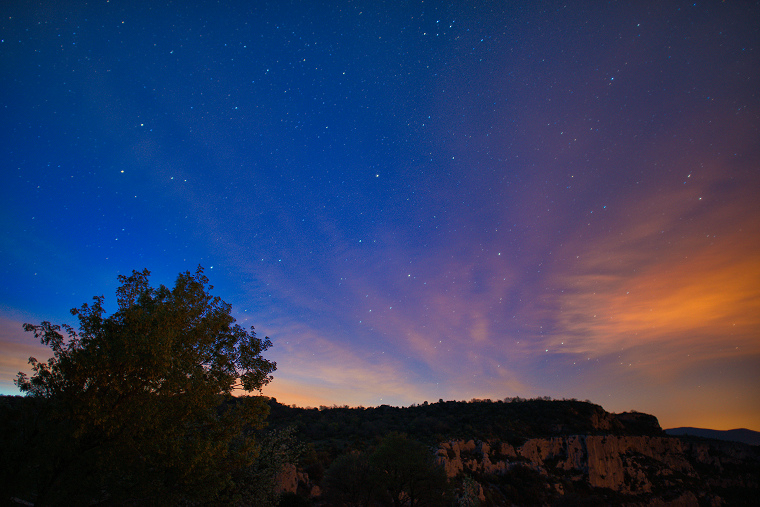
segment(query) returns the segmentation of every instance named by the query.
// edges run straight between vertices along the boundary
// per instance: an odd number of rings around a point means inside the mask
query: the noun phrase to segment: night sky
[[[588,399],[611,411],[637,410],[657,415],[663,427],[760,428],[760,27],[759,2],[509,2],[363,1],[183,2],[91,1],[4,2],[0,10],[0,223],[0,391],[17,395],[13,380],[31,354],[42,360],[50,354],[20,325],[43,321],[77,324],[68,311],[102,294],[113,312],[118,275],[149,268],[153,284],[172,285],[178,273],[203,265],[217,295],[231,304],[239,323],[274,341],[266,357],[278,363],[274,381],[263,393],[288,404],[372,406],[519,396]]]

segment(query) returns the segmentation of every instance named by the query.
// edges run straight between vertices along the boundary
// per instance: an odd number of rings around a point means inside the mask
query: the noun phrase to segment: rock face
[[[666,435],[654,416],[637,412],[613,414],[594,404],[576,400],[508,399],[503,401],[475,400],[468,402],[439,401],[405,408],[394,407],[297,409],[274,404],[272,410],[280,422],[298,420],[307,438],[332,452],[345,446],[347,442],[362,442],[372,453],[372,444],[392,432],[408,433],[412,440],[428,443],[439,442],[432,449],[449,479],[451,493],[460,505],[478,503],[483,507],[494,505],[573,505],[686,506],[757,505],[760,497],[760,447],[732,442]],[[281,474],[282,491],[296,492],[316,506],[329,506],[329,483],[322,484],[291,466]],[[324,498],[320,498],[320,486],[325,488]],[[322,463],[328,469],[329,461]]]
[[[652,487],[646,472],[652,465],[689,475],[695,472],[684,456],[680,440],[664,437],[570,436],[559,438],[530,440],[518,449],[517,454],[539,467],[548,467],[547,462],[552,461],[554,468],[584,474],[592,487],[601,487],[628,494],[651,492]]]
[[[563,437],[529,439],[516,448],[507,443],[491,443],[472,440],[466,441],[459,440],[441,443],[436,453],[438,462],[444,466],[448,477],[453,478],[463,472],[478,477],[503,475],[517,467],[528,467],[545,477],[548,485],[560,490],[563,480],[582,482],[593,488],[605,488],[624,495],[655,497],[657,493],[667,489],[684,491],[677,501],[684,505],[697,504],[697,500],[689,486],[704,483],[701,473],[720,488],[759,488],[758,479],[746,469],[746,463],[760,463],[758,448],[741,444],[726,444],[719,442],[687,442],[674,437],[640,436],[617,436],[575,435]],[[733,469],[742,470],[743,466],[745,474],[721,476],[720,472]],[[715,479],[715,470],[722,479]],[[704,473],[708,466],[713,472]]]
[[[315,497],[321,494],[319,486],[312,484],[307,473],[298,470],[296,466],[292,464],[286,464],[275,478],[275,491],[278,493],[296,493],[300,490],[306,491],[309,497]]]

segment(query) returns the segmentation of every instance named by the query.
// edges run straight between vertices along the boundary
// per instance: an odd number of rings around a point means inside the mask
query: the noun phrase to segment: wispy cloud
[[[35,357],[42,362],[52,355],[50,349],[34,339],[33,334],[24,332],[22,328],[22,322],[12,317],[0,316],[0,392],[4,394],[20,394],[13,382],[19,372],[31,374],[31,369],[28,364],[28,357]]]
[[[760,323],[760,218],[746,214],[746,206],[737,206],[735,202],[717,202],[709,193],[710,183],[697,188],[681,189],[663,193],[643,202],[629,202],[614,220],[608,233],[585,241],[571,241],[564,247],[568,261],[558,267],[556,286],[564,290],[555,294],[556,324],[553,346],[564,341],[565,350],[582,354],[603,354],[612,350],[645,344],[656,344],[663,359],[667,361],[666,351],[687,347],[697,354],[730,354],[729,349],[742,348],[737,354],[760,351],[754,332]],[[744,199],[740,193],[733,198]]]

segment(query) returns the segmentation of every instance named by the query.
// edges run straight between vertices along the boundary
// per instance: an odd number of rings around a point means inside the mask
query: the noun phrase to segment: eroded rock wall
[[[453,477],[465,470],[485,474],[497,474],[506,472],[515,466],[529,466],[545,474],[559,470],[573,474],[579,479],[585,479],[593,487],[601,487],[627,494],[636,494],[651,491],[652,486],[649,474],[667,474],[676,472],[689,475],[695,472],[686,457],[680,440],[672,437],[592,436],[577,435],[544,439],[530,439],[517,448],[505,443],[494,445],[476,440],[443,442],[437,452],[439,462],[444,466],[449,477]]]

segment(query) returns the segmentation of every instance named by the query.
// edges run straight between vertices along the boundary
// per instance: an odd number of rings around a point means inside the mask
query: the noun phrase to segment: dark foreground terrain
[[[270,426],[294,425],[300,440],[309,444],[310,451],[283,486],[319,505],[378,505],[383,503],[369,495],[358,501],[329,490],[346,455],[370,458],[387,434],[402,433],[412,442],[422,443],[447,475],[451,505],[755,505],[760,491],[760,446],[692,436],[668,436],[654,416],[633,412],[614,415],[587,401],[538,399],[524,400],[518,398],[501,401],[475,400],[468,402],[441,401],[402,408],[384,406],[369,408],[325,407],[308,409],[284,406],[271,399]],[[372,477],[354,487],[373,491]],[[415,505],[436,505],[436,499],[417,498]],[[401,505],[412,505],[407,497]],[[399,447],[399,461],[405,451]]]
[[[618,505],[681,506],[757,505],[760,494],[760,446],[690,435],[674,436],[665,433],[654,416],[635,412],[613,414],[586,400],[515,399],[500,400],[445,401],[409,406],[299,408],[287,406],[270,399],[266,429],[256,430],[262,449],[255,463],[236,475],[236,492],[227,498],[225,505],[404,506]],[[35,483],[29,475],[49,464],[32,462],[46,456],[38,435],[29,432],[41,427],[35,420],[40,402],[14,396],[0,399],[0,424],[2,432],[2,468],[16,472],[3,475],[3,485],[20,493],[1,498],[8,506],[35,499],[35,491],[18,485]],[[99,505],[128,505],[111,501],[115,497],[103,494]],[[134,498],[129,505],[154,505]]]

